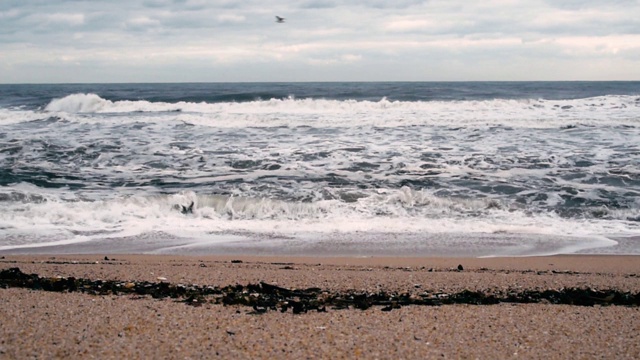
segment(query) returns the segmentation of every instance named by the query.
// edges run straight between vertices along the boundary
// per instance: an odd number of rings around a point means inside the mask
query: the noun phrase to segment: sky
[[[215,0],[0,0],[0,83],[185,82],[306,81],[452,81],[585,80],[640,80],[640,0],[487,0],[483,1],[453,0],[247,0],[241,1]],[[286,18],[284,23],[275,22],[276,15]]]

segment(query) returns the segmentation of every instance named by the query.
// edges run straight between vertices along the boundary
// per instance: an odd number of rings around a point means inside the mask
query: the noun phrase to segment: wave
[[[49,104],[45,106],[44,110],[48,112],[85,113],[108,113],[131,112],[147,112],[168,111],[172,109],[176,109],[176,106],[168,103],[154,103],[147,101],[131,101],[127,100],[119,101],[113,101],[104,99],[97,95],[92,93],[79,93],[66,96],[62,98],[52,100]],[[167,107],[171,107],[169,110]]]
[[[0,108],[0,125],[8,125],[24,123],[36,121],[45,120],[50,118],[49,114],[42,114],[41,112],[30,110],[20,110],[4,109]]]
[[[191,244],[245,242],[266,246],[281,243],[331,241],[377,244],[380,248],[426,246],[434,242],[445,249],[464,239],[475,239],[475,247],[487,249],[486,255],[495,255],[514,247],[519,249],[515,254],[527,254],[531,247],[540,249],[540,240],[568,252],[612,244],[602,236],[638,234],[639,229],[624,221],[576,218],[563,218],[552,212],[532,213],[522,209],[510,208],[494,200],[484,199],[440,198],[426,191],[418,191],[407,188],[379,191],[375,194],[347,202],[340,198],[341,194],[312,202],[285,201],[273,199],[196,193],[192,191],[169,194],[137,196],[118,196],[103,200],[89,200],[76,197],[68,199],[65,191],[55,190],[41,194],[33,193],[38,189],[19,185],[14,191],[0,198],[0,250],[85,243],[90,247],[99,244],[111,251],[110,244],[118,244],[126,250],[161,248]],[[180,211],[192,204],[193,212]]]
[[[73,94],[60,99],[54,99],[44,108],[45,112],[61,116],[77,114],[92,115],[125,114],[135,121],[145,121],[147,115],[149,121],[157,121],[159,116],[193,125],[224,127],[270,127],[291,126],[334,127],[377,126],[381,127],[435,125],[447,126],[456,125],[502,125],[528,128],[533,127],[542,128],[608,125],[635,126],[640,116],[640,97],[625,95],[615,95],[571,100],[515,99],[432,101],[393,101],[383,98],[377,101],[358,100],[298,99],[294,97],[243,102],[196,103],[192,102],[151,102],[144,100],[133,100],[111,101],[94,94]]]
[[[29,229],[38,224],[48,228],[79,229],[101,231],[130,228],[133,223],[144,229],[163,228],[169,233],[174,226],[199,223],[207,226],[201,229],[206,232],[212,227],[227,226],[232,230],[239,222],[252,223],[259,228],[262,224],[295,221],[297,228],[308,226],[319,232],[370,230],[392,232],[418,231],[423,232],[549,232],[553,234],[576,234],[585,235],[597,228],[598,218],[564,218],[553,212],[533,212],[527,209],[506,205],[495,199],[478,198],[472,199],[437,196],[427,191],[404,187],[399,189],[378,190],[376,194],[334,194],[323,199],[310,202],[292,201],[227,195],[201,194],[189,191],[166,195],[129,196],[105,200],[68,199],[53,192],[42,194],[20,191],[13,191],[0,197],[3,209],[0,213],[0,229],[15,228]],[[622,222],[632,214],[638,215],[636,210],[618,210],[616,214]],[[575,228],[575,222],[593,222],[586,227]],[[193,203],[193,212],[186,213],[180,209],[187,208]],[[450,223],[457,223],[456,228],[449,227]],[[282,228],[284,232],[297,230]]]
[[[281,112],[344,112],[386,110],[400,109],[429,110],[436,112],[440,110],[453,110],[457,111],[471,109],[478,111],[503,109],[501,110],[513,109],[543,111],[544,109],[559,112],[569,112],[576,109],[590,109],[594,112],[598,109],[613,110],[635,109],[640,107],[640,97],[624,95],[615,95],[581,99],[561,100],[527,99],[521,100],[513,99],[434,101],[393,101],[383,98],[378,101],[358,100],[298,99],[292,96],[285,99],[275,99],[240,102],[199,103],[179,101],[174,103],[158,102],[151,102],[144,100],[132,100],[110,101],[92,93],[84,94],[80,93],[69,95],[63,98],[52,100],[43,110],[50,112],[85,113],[153,112],[181,111],[186,112],[215,113],[223,111],[260,112],[267,113],[276,111]]]

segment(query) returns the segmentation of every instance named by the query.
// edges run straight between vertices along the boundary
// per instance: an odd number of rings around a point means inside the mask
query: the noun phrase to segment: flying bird
[[[276,18],[276,22],[279,23],[283,23],[285,22],[285,18],[277,16],[275,16]]]

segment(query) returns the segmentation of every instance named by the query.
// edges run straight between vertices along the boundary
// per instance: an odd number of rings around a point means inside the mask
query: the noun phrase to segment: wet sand
[[[362,310],[352,308],[299,314],[269,310],[259,315],[250,307],[238,305],[227,306],[209,303],[196,307],[168,298],[162,299],[133,295],[97,295],[49,292],[18,288],[0,289],[0,358],[124,358],[443,358],[640,358],[640,308],[603,304],[592,306],[529,304],[406,306],[384,312],[378,305]],[[475,259],[469,258],[347,258],[217,256],[148,256],[116,255],[14,256],[5,255],[0,261],[0,270],[17,267],[26,273],[35,273],[44,277],[70,277],[108,280],[157,282],[159,278],[172,284],[193,284],[221,286],[264,282],[291,289],[316,287],[330,291],[355,290],[365,292],[392,291],[416,294],[424,292],[488,291],[557,290],[568,288],[612,289],[635,293],[640,292],[640,256],[567,256]]]

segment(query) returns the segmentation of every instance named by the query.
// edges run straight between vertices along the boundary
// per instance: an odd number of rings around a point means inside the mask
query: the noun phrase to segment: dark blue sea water
[[[488,256],[589,252],[594,253],[640,253],[640,214],[640,82],[459,82],[455,83],[296,83],[0,85],[0,252],[233,253],[327,255],[433,255]]]
[[[319,99],[369,101],[378,101],[384,98],[393,101],[462,101],[504,99],[532,99],[567,100],[612,95],[638,95],[640,82],[381,82],[348,82],[342,83],[321,82],[317,83],[188,83],[166,84],[86,84],[0,85],[1,96],[0,103],[3,107],[24,106],[29,109],[43,108],[53,99],[80,93],[95,93],[109,101],[143,100],[153,102],[175,103],[180,101],[197,103],[246,102],[294,97],[298,99]]]

